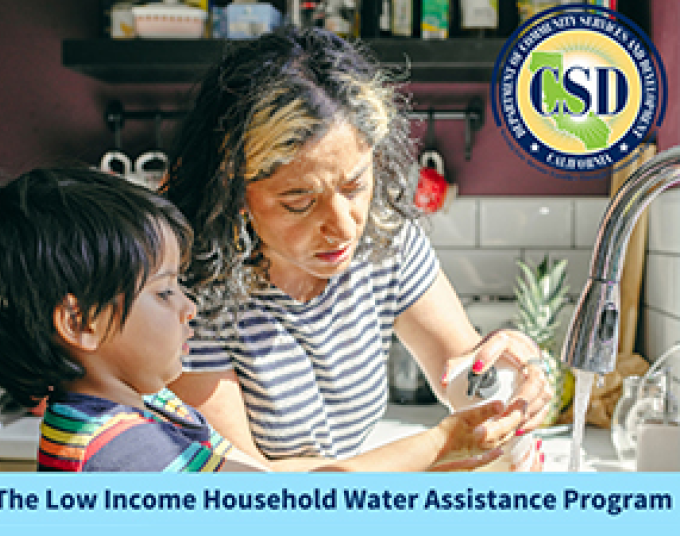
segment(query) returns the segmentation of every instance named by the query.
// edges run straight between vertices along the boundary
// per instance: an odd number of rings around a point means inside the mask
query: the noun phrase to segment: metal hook
[[[121,149],[122,142],[121,141],[121,133],[124,122],[124,112],[123,107],[120,101],[115,100],[110,102],[105,110],[104,117],[105,122],[114,135],[114,147],[117,149]]]
[[[484,103],[481,98],[475,96],[469,103],[465,112],[465,160],[468,161],[471,159],[471,155],[474,136],[474,132],[480,129],[483,124]]]
[[[435,124],[434,123],[435,119],[450,120],[465,120],[465,160],[471,160],[472,146],[474,142],[474,132],[480,130],[484,123],[484,114],[485,104],[483,99],[479,96],[475,96],[469,102],[465,109],[448,109],[434,110],[432,106],[425,110],[414,110],[409,113],[410,118],[422,121],[427,120],[428,122],[426,133],[423,140],[423,150],[431,149],[436,150]]]
[[[435,122],[434,111],[433,107],[429,106],[427,113],[427,130],[425,140],[425,149],[430,150],[435,149],[436,145]]]

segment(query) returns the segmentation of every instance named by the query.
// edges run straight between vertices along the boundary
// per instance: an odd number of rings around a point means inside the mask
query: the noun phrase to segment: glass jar
[[[623,379],[623,392],[614,409],[611,429],[612,441],[620,461],[631,464],[635,462],[636,456],[638,426],[650,416],[663,411],[665,389],[663,376],[656,374],[646,379],[640,390],[642,378],[638,376],[630,376]]]
[[[645,418],[641,423],[638,429],[637,441],[636,470],[643,472],[653,471],[662,472],[675,472],[680,471],[680,457],[678,453],[680,446],[680,423],[678,419],[678,410],[677,401],[672,394],[672,383],[675,379],[669,366],[664,368],[665,391],[664,404],[661,412],[656,411]]]

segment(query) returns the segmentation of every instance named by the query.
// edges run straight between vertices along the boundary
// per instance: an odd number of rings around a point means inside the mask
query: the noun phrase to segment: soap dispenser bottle
[[[477,359],[473,355],[465,359],[448,374],[447,397],[453,411],[469,407],[473,407],[494,400],[499,400],[507,404],[518,387],[519,370],[502,357],[481,375],[472,371],[473,360]],[[493,472],[508,472],[514,467],[516,472],[526,472],[530,470],[537,454],[533,434],[529,433],[512,439],[502,446],[504,454],[489,464],[478,469],[476,471]],[[450,458],[442,461],[447,462]]]

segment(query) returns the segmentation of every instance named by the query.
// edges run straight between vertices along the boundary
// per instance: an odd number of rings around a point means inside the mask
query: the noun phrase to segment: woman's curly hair
[[[245,234],[239,214],[245,207],[246,184],[272,176],[278,167],[291,161],[306,142],[322,137],[332,126],[342,122],[352,125],[374,152],[374,192],[366,228],[356,254],[371,259],[387,254],[404,219],[413,219],[419,214],[412,201],[412,174],[415,161],[415,147],[407,115],[408,98],[397,91],[398,86],[360,44],[352,44],[322,29],[303,30],[287,26],[254,40],[227,43],[222,56],[208,72],[199,89],[193,105],[178,134],[169,173],[162,192],[181,209],[193,226],[196,238],[192,260],[186,281],[188,289],[198,299],[203,318],[209,324],[228,310],[237,311],[239,305],[259,283],[266,283],[268,262],[259,251],[258,239],[250,224]]]

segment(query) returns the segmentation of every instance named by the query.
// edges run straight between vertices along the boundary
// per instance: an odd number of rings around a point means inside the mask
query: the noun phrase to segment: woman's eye
[[[168,300],[170,297],[174,295],[174,291],[169,289],[168,290],[162,291],[157,294],[160,298],[164,300]]]
[[[295,213],[301,213],[305,212],[311,208],[315,202],[315,199],[305,199],[301,200],[287,203],[282,203],[283,207],[290,212]]]

